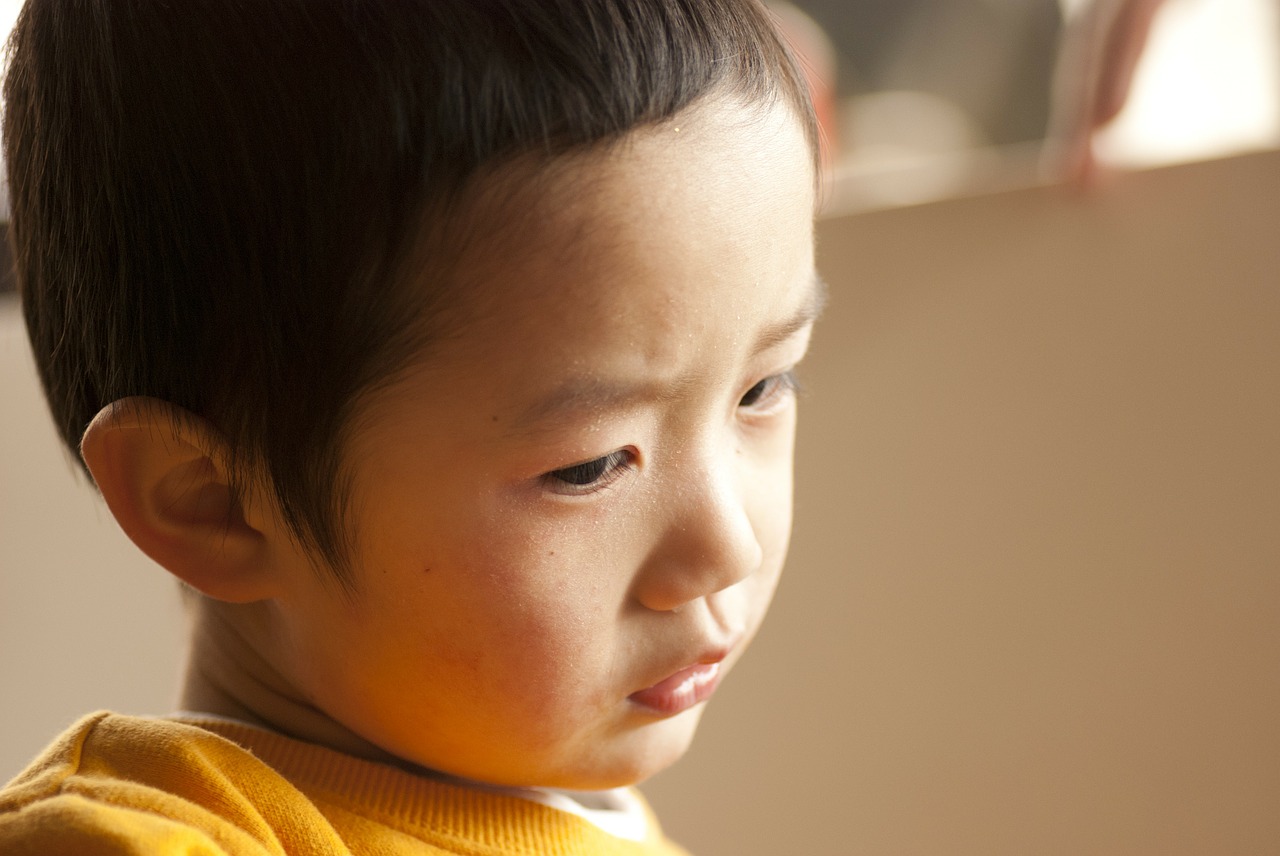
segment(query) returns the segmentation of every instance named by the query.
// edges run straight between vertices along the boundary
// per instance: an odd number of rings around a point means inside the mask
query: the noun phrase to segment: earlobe
[[[81,453],[109,508],[125,533],[152,559],[191,586],[214,599],[244,604],[276,595],[278,581],[269,559],[273,525],[266,520],[250,520],[232,487],[223,441],[214,427],[193,414],[157,398],[135,397],[114,402],[99,412],[83,434]]]

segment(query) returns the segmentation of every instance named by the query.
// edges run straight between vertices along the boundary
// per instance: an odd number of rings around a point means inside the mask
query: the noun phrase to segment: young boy
[[[5,143],[23,307],[52,413],[126,534],[189,588],[196,617],[181,714],[158,719],[99,713],[80,721],[0,794],[0,850],[6,854],[675,853],[631,788],[685,752],[706,701],[759,627],[787,548],[795,410],[791,371],[803,356],[820,301],[811,248],[817,136],[800,74],[754,0],[298,0],[143,3],[30,0],[13,35],[6,90]]]

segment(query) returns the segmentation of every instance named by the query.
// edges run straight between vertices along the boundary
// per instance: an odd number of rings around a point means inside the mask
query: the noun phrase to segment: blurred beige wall
[[[7,781],[60,731],[85,712],[101,708],[158,713],[172,711],[184,640],[184,623],[177,583],[136,549],[120,531],[84,475],[80,475],[59,442],[41,394],[15,298],[0,296],[0,486],[0,780]]]
[[[1280,852],[1280,229],[1280,152],[1123,176],[1088,199],[1046,188],[842,218],[822,223],[820,255],[833,297],[805,374],[794,549],[776,608],[754,649],[713,700],[692,755],[646,787],[670,831],[701,856],[769,854],[1257,854]],[[0,779],[10,775],[75,714],[102,706],[143,713],[169,710],[181,651],[180,606],[173,585],[124,541],[53,442],[11,304],[0,304],[0,444]]]

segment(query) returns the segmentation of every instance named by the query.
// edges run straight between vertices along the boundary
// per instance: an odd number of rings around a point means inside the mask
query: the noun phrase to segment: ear
[[[269,512],[275,505],[251,484],[251,502],[241,503],[232,489],[224,440],[212,425],[196,415],[156,398],[135,397],[113,402],[96,415],[82,437],[81,454],[109,508],[123,530],[143,552],[180,579],[209,597],[238,604],[271,598],[279,593],[280,573],[271,561],[280,526]],[[256,508],[258,520],[246,515],[245,506]]]

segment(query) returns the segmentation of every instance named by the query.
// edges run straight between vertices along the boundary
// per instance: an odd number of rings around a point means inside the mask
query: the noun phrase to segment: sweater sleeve
[[[0,793],[0,854],[86,854],[108,856],[155,854],[159,856],[281,856],[288,852],[349,856],[349,852],[329,825],[293,787],[250,754],[220,738],[194,729],[175,735],[174,725],[154,729],[145,720],[96,714],[80,721]]]
[[[79,854],[83,856],[242,856],[263,856],[270,852],[255,842],[240,842],[244,845],[229,851],[203,831],[182,822],[141,811],[98,803],[73,795],[62,795],[39,801],[15,812],[0,814],[0,852],[10,856],[51,856],[55,854]]]

